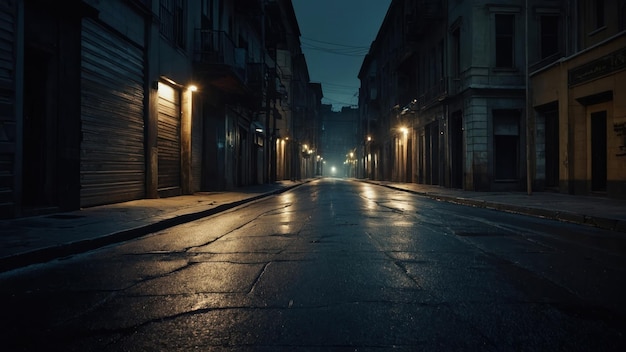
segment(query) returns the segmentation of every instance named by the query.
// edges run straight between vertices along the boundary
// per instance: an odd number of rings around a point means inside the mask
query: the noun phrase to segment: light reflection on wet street
[[[614,233],[563,223],[440,202],[370,184],[340,179],[322,179],[237,209],[97,251],[0,275],[3,318],[1,344],[12,350],[37,350],[61,347],[66,351],[175,351],[408,350],[568,350],[617,350],[625,347],[626,308],[625,256],[609,246],[588,246],[574,239],[589,236],[616,238]]]

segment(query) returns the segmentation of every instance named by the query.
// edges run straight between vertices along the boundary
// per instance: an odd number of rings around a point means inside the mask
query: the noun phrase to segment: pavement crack
[[[257,276],[254,280],[248,292],[248,294],[252,294],[254,291],[257,285],[260,281],[262,277],[266,271],[267,268],[271,262],[267,262],[263,267]]]
[[[419,290],[423,289],[419,282],[415,277],[410,274],[405,264],[401,261],[394,261],[395,265],[400,268],[404,275],[412,281],[416,285]],[[392,257],[388,255],[389,258],[393,259]]]

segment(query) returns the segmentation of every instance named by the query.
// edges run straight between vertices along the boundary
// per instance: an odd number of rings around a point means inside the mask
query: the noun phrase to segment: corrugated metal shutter
[[[82,130],[81,161],[81,206],[90,206],[145,198],[145,168],[143,106],[144,95],[143,82],[143,58],[141,49],[136,47],[89,19],[84,19],[83,23],[82,40],[82,84],[81,106]]]
[[[16,5],[14,1],[4,1],[0,3],[0,217],[4,218],[9,216],[13,213],[14,201],[14,178],[15,174],[14,170],[16,126],[15,113],[15,22]]]
[[[202,154],[203,138],[202,140],[203,133],[202,118],[201,114],[194,113],[192,121],[192,192],[196,192],[201,190],[202,164]]]
[[[181,182],[181,120],[180,116],[181,106],[181,100],[180,91],[164,83],[159,83],[158,126],[158,191],[165,196],[179,195]]]

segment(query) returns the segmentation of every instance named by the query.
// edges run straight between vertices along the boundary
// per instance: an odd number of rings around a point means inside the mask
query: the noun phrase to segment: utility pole
[[[535,148],[532,148],[533,138],[531,138],[532,131],[531,120],[531,112],[532,106],[530,94],[529,63],[529,48],[528,44],[529,40],[529,9],[528,0],[525,0],[525,37],[524,41],[525,51],[525,98],[526,104],[525,108],[526,122],[526,162],[527,194],[532,195],[532,179],[533,174],[532,161],[532,152]]]

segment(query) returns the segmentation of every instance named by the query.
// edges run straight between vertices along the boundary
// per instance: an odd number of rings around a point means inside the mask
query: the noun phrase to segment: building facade
[[[325,168],[324,176],[339,177],[360,177],[358,165],[359,131],[358,127],[359,121],[358,109],[350,107],[344,107],[339,111],[333,111],[330,104],[322,105],[323,112],[321,118],[323,132],[321,138]]]
[[[549,12],[539,7],[534,13],[542,24],[549,22],[551,17],[560,24],[560,30],[570,35],[563,36],[564,40],[551,42],[544,28],[539,27],[534,35],[543,43],[532,56],[537,60],[530,75],[532,96],[530,103],[534,112],[537,142],[536,159],[536,174],[539,190],[543,187],[553,188],[563,193],[586,195],[595,194],[624,199],[626,195],[626,106],[624,102],[626,98],[626,1],[581,0],[568,2],[560,11]],[[557,52],[558,60],[550,62],[541,61],[553,51]]]
[[[624,19],[624,3],[588,0],[553,1],[517,0],[484,1],[480,0],[446,1],[424,0],[412,1],[394,0],[360,70],[361,89],[359,105],[364,145],[361,158],[364,176],[375,179],[431,184],[476,191],[528,191],[553,189],[568,193],[585,194],[595,189],[611,189],[610,196],[623,195],[624,176],[620,162],[620,108],[616,98],[622,88],[618,78],[623,72],[619,62]],[[601,145],[591,151],[590,135],[597,136],[596,141],[607,138],[607,146]],[[586,62],[611,62],[612,68],[603,71]],[[591,132],[591,122],[584,124],[586,114],[600,132]],[[589,171],[595,168],[601,180],[593,181]],[[590,163],[597,153],[604,162]],[[582,112],[585,105],[593,105],[587,113]],[[584,70],[602,72],[596,76]],[[573,100],[582,106],[572,106]]]
[[[277,116],[281,102],[291,97],[277,72],[282,57],[285,70],[300,53],[298,30],[289,33],[285,23],[297,29],[297,22],[290,1],[239,0],[113,0],[109,1],[73,0],[69,3],[76,11],[69,12],[47,0],[10,0],[0,2],[2,42],[0,53],[1,112],[0,159],[1,218],[19,217],[147,198],[165,197],[265,183],[276,179],[276,119],[292,125],[291,115]],[[281,48],[283,54],[277,55],[276,47],[289,37],[293,44]],[[297,97],[290,104],[304,105],[297,100],[308,94],[315,96],[315,88]]]

